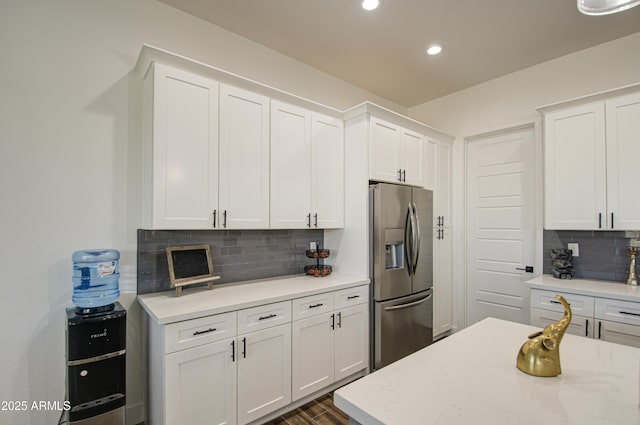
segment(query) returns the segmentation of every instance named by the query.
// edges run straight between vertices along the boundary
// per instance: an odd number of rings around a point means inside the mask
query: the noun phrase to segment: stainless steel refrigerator
[[[372,364],[375,369],[383,367],[432,343],[433,337],[433,192],[425,189],[382,183],[370,184],[371,252],[372,302]]]

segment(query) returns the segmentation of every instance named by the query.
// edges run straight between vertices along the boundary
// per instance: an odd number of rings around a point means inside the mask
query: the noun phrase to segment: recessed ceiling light
[[[379,0],[363,0],[362,4],[362,8],[368,11],[370,11],[376,9],[379,5]]]
[[[444,48],[440,45],[431,45],[427,50],[427,54],[430,55],[436,55],[440,53],[443,49]]]

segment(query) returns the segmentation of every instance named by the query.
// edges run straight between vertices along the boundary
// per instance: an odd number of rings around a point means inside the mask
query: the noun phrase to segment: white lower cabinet
[[[292,398],[296,400],[313,393],[334,382],[334,330],[332,326],[336,315],[332,312],[292,322]]]
[[[304,298],[301,304],[320,309],[328,304],[335,305],[335,310],[321,312],[314,316],[296,320],[294,315],[292,338],[292,397],[294,401],[311,394],[368,367],[369,363],[369,337],[368,285],[334,292],[334,299],[320,306],[321,300],[314,297]]]
[[[563,309],[560,303],[554,297],[558,293],[564,297],[570,305],[572,310],[572,319],[567,332],[571,334],[583,336],[640,348],[640,302],[597,297],[553,291],[531,289],[530,325],[544,327],[549,324],[558,321],[563,315]]]
[[[291,403],[291,323],[243,335],[238,337],[238,389],[237,393],[238,401],[238,423],[243,424],[248,423]]]
[[[337,382],[368,368],[369,338],[369,285],[363,285],[350,288],[224,313],[163,325],[149,322],[149,391],[150,410],[149,424],[154,425],[242,425],[254,422],[308,395],[319,392]]]
[[[368,304],[361,304],[356,306],[345,308],[337,312],[337,327],[335,330],[335,364],[334,369],[336,382],[360,370],[367,368],[369,364],[369,319]]]
[[[236,376],[237,364],[234,360],[233,354],[235,339],[230,339],[168,354],[165,359],[166,393],[166,424],[211,425],[225,425],[236,424]]]

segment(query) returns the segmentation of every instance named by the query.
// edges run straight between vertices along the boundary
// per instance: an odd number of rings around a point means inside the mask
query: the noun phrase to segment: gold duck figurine
[[[552,323],[545,327],[544,330],[529,335],[529,340],[524,343],[521,347],[517,357],[517,368],[526,373],[534,376],[547,377],[552,377],[561,374],[560,355],[559,349],[562,338],[571,321],[572,315],[571,308],[564,298],[559,294],[555,296],[562,304],[564,308],[564,315],[558,322]]]

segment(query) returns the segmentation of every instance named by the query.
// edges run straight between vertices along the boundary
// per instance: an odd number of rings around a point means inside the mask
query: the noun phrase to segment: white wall
[[[465,254],[464,208],[465,196],[465,153],[464,138],[528,123],[538,123],[536,131],[540,132],[540,116],[534,108],[624,86],[640,83],[640,32],[629,36],[531,67],[414,107],[409,109],[409,116],[458,137],[454,143],[453,156],[453,242],[454,258],[463,259]],[[465,321],[465,267],[461,266],[453,269],[455,325],[463,328]],[[538,254],[542,256],[542,189],[538,186],[536,195],[537,203],[537,232]],[[537,185],[541,186],[542,165],[540,159],[537,164]],[[541,157],[541,134],[536,134],[538,157]],[[537,258],[536,265],[541,265],[541,258]]]
[[[0,0],[0,176],[0,267],[2,274],[0,305],[0,329],[4,341],[0,356],[0,401],[53,401],[64,401],[65,341],[64,310],[71,305],[71,253],[77,249],[105,247],[121,251],[121,301],[129,308],[128,387],[129,423],[135,423],[142,413],[142,380],[140,328],[141,311],[135,302],[136,274],[136,229],[140,222],[139,212],[141,147],[134,120],[139,119],[139,93],[130,93],[132,70],[143,42],[154,45],[343,110],[369,99],[404,113],[406,109],[263,47],[154,0]],[[60,412],[44,411],[10,412],[0,410],[0,424],[35,425],[56,423]]]
[[[512,126],[519,123],[532,122],[538,117],[536,107],[640,82],[640,32],[632,35],[525,69],[417,106],[409,108],[409,116],[455,136],[465,137]]]

